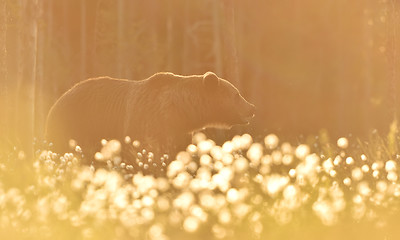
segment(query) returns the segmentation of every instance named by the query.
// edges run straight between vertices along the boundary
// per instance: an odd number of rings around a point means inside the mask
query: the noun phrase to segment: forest
[[[11,239],[77,239],[239,239],[244,237],[261,239],[396,239],[400,205],[400,185],[398,164],[400,157],[398,124],[400,100],[400,2],[395,0],[274,0],[251,1],[229,0],[0,0],[0,239]],[[124,143],[117,143],[110,139],[103,141],[104,150],[99,150],[106,168],[96,168],[82,164],[80,149],[76,148],[70,153],[55,153],[50,150],[44,136],[46,120],[50,108],[63,93],[85,79],[104,76],[134,80],[145,79],[158,72],[170,72],[181,75],[202,75],[210,70],[235,85],[246,100],[256,105],[256,114],[248,126],[236,126],[229,130],[208,129],[193,136],[193,143],[176,156],[171,156],[163,178],[140,173],[133,163],[149,153],[140,149],[131,161],[120,160],[121,144],[136,145],[135,139],[126,138]]]
[[[199,74],[212,71],[234,83],[246,98],[259,107],[251,129],[252,133],[273,132],[289,136],[317,134],[323,127],[336,136],[348,134],[367,135],[372,128],[387,132],[389,125],[396,115],[398,80],[398,2],[389,0],[319,1],[309,0],[301,3],[296,1],[260,1],[256,3],[245,1],[184,1],[180,0],[158,1],[65,0],[61,1],[10,1],[2,0],[1,5],[0,66],[2,115],[1,119],[2,141],[27,147],[34,137],[43,139],[44,123],[48,110],[58,97],[76,83],[90,77],[107,76],[131,79],[145,79],[156,72],[167,71],[182,75]]]

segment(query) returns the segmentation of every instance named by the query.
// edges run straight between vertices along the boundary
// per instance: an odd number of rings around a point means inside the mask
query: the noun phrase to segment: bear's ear
[[[208,72],[204,74],[203,79],[203,83],[206,87],[207,89],[211,89],[216,88],[219,84],[220,81],[218,77],[215,73],[211,72]]]

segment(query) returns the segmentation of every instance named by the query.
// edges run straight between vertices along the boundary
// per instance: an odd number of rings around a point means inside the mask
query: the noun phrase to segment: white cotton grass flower
[[[282,196],[283,194],[283,201],[281,202],[283,207],[289,210],[294,210],[300,207],[301,205],[301,190],[296,185],[290,184],[291,185],[287,185],[283,191]]]
[[[183,162],[182,161],[174,160],[176,161],[172,161],[168,166],[167,172],[167,176],[170,178],[172,178],[181,172],[184,171],[185,166]]]
[[[296,167],[296,180],[299,184],[303,185],[307,183],[307,182],[314,186],[314,185],[318,183],[319,179],[318,178],[318,168],[320,160],[319,156],[315,154],[311,154],[306,156],[304,160],[299,164]]]
[[[212,183],[216,186],[218,187],[221,192],[226,192],[230,187],[230,183],[229,179],[225,176],[221,174],[216,174],[212,176]]]
[[[388,172],[387,176],[387,180],[391,181],[392,182],[396,182],[398,179],[398,174],[396,172],[392,171],[391,171],[389,172]]]
[[[181,210],[185,211],[189,210],[192,205],[195,201],[195,197],[193,193],[188,191],[186,191],[175,197],[177,198],[173,200],[173,207],[177,209],[181,209]]]
[[[338,221],[338,217],[334,210],[333,210],[332,206],[330,202],[326,200],[317,200],[312,206],[313,211],[314,211],[321,220],[323,224],[329,226],[333,225]]]
[[[262,185],[262,189],[272,197],[276,197],[278,193],[284,189],[289,182],[290,181],[289,177],[278,175],[280,174],[272,174],[272,175],[264,177]]]
[[[240,194],[238,190],[234,188],[230,188],[227,192],[227,201],[230,203],[235,203],[239,201],[240,199]]]
[[[165,178],[156,178],[155,180],[157,188],[160,192],[164,192],[168,191],[170,186],[168,180]]]
[[[184,220],[183,225],[183,229],[188,232],[194,232],[198,230],[200,223],[198,219],[196,217],[192,216],[189,216]]]
[[[267,135],[264,139],[264,143],[266,147],[266,148],[271,150],[277,148],[277,147],[279,143],[279,138],[274,134],[271,134]]]
[[[282,152],[278,150],[276,150],[271,153],[272,161],[274,165],[281,165],[282,163]]]
[[[80,146],[78,144],[75,148],[75,152],[80,153],[82,153],[82,150]]]
[[[280,146],[280,148],[283,154],[286,154],[293,155],[293,151],[294,147],[291,146],[293,145],[289,144],[291,143],[285,142]]]
[[[241,219],[242,219],[249,213],[251,209],[250,205],[249,205],[245,203],[241,202],[241,203],[236,204],[232,206],[232,211],[236,218]]]
[[[202,222],[205,223],[208,219],[208,215],[202,208],[202,207],[196,204],[197,205],[193,205],[190,209],[190,214],[198,219]]]
[[[343,179],[343,184],[347,186],[350,186],[352,182],[351,179],[352,178],[346,177],[347,178]]]
[[[218,214],[218,220],[221,224],[228,225],[230,222],[231,224],[232,219],[232,215],[230,211],[226,208],[224,208],[220,210]]]
[[[213,167],[214,170],[219,171],[224,167],[224,165],[222,161],[215,161]]]
[[[142,173],[138,173],[133,176],[132,181],[133,184],[136,188],[138,193],[142,194],[140,195],[144,195],[147,193],[152,189],[154,189],[157,187],[157,183],[154,177],[150,175],[143,176],[143,174]]]
[[[178,174],[172,181],[173,186],[178,189],[183,189],[189,186],[190,182],[192,178],[190,174],[187,172],[182,172]]]
[[[160,240],[168,239],[164,234],[164,225],[163,225],[159,223],[155,223],[157,224],[153,224],[149,229],[149,232],[148,230],[150,240],[157,240],[162,239]]]
[[[394,184],[392,184],[390,185],[392,194],[394,195],[392,196],[398,197],[396,198],[400,197],[400,184],[398,183]]]
[[[119,156],[121,152],[121,143],[117,140],[112,140],[108,141],[104,139],[103,138],[102,143],[103,147],[102,147],[101,151],[96,153],[94,157],[95,157],[95,160],[100,161],[114,160],[113,159],[113,158]]]
[[[142,206],[147,207],[152,207],[155,203],[154,198],[150,197],[152,196],[145,195],[144,197],[143,195],[142,202]]]
[[[232,164],[234,160],[234,156],[233,155],[228,153],[224,153],[222,159],[221,159],[223,164],[227,166],[227,165],[231,165]]]
[[[336,167],[337,166],[342,162],[342,157],[339,155],[337,155],[333,161],[333,163]]]
[[[206,154],[205,155],[201,155],[200,160],[200,165],[202,166],[206,166],[211,167],[212,161],[212,159],[210,155]]]
[[[202,132],[198,132],[194,134],[192,138],[193,145],[194,143],[195,145],[198,144],[203,141],[207,140],[207,136],[203,133]]]
[[[234,145],[232,141],[226,141],[222,146],[222,150],[227,153],[232,153],[234,150]]]
[[[292,163],[294,159],[293,155],[289,154],[285,154],[282,158],[282,162],[284,165],[288,165],[292,164]]]
[[[387,161],[385,165],[385,169],[387,172],[396,171],[397,169],[397,165],[395,161],[391,160]]]
[[[96,152],[94,157],[96,161],[105,161],[108,159],[105,159],[105,158],[101,152]]]
[[[132,143],[132,146],[137,149],[139,148],[141,144],[140,141],[136,140],[135,139]]]
[[[168,215],[168,223],[173,226],[176,227],[181,227],[182,222],[183,224],[184,217],[181,212],[177,209],[172,207]]]
[[[343,198],[344,194],[342,190],[338,186],[334,184],[329,189],[322,187],[319,189],[319,195],[317,201],[313,203],[312,208],[314,212],[320,219],[324,225],[332,225],[337,222],[339,218],[338,214],[345,209],[346,203]]]
[[[253,143],[250,147],[248,151],[247,152],[247,156],[249,160],[250,160],[254,167],[259,165],[260,164],[260,160],[263,155],[263,148],[261,144],[259,143]]]
[[[328,160],[323,161],[322,165],[323,169],[326,173],[328,173],[332,170],[334,169],[334,165],[331,158],[326,159]]]
[[[247,159],[243,157],[240,157],[233,162],[233,166],[236,172],[238,173],[242,173],[246,171],[247,171],[248,167],[249,167],[249,163]]]
[[[304,159],[309,153],[310,155],[310,150],[309,146],[304,144],[301,144],[296,148],[295,153],[296,157],[300,159]]]
[[[253,139],[251,135],[249,134],[243,134],[240,138],[239,150],[240,149],[248,149],[251,145],[253,143]]]
[[[358,168],[354,168],[351,173],[352,177],[352,178],[354,181],[358,181],[362,180],[364,175],[362,170],[361,169],[357,167]]]
[[[197,144],[197,145],[199,153],[201,154],[205,154],[209,153],[214,146],[215,146],[215,142],[209,139],[201,141]]]
[[[337,142],[337,146],[342,149],[346,149],[348,147],[349,143],[347,138],[343,137],[342,137],[338,139]]]
[[[224,150],[223,152],[222,147],[218,146],[215,146],[211,149],[210,154],[214,160],[215,159],[217,161],[221,161],[223,156],[224,156]]]
[[[382,169],[385,165],[383,161],[377,161],[373,163],[371,167],[373,171],[374,170],[378,170]]]
[[[75,149],[77,145],[77,141],[73,139],[70,139],[68,143],[69,143],[69,145],[70,149]]]
[[[213,210],[216,205],[216,200],[212,192],[210,191],[204,191],[200,193],[198,197],[199,197],[199,202],[202,207],[207,210]]]
[[[362,161],[366,161],[367,159],[366,155],[364,154],[362,154],[360,158],[361,158]]]
[[[354,159],[351,157],[347,157],[345,161],[347,165],[351,165],[354,164]]]
[[[381,180],[377,182],[376,185],[376,190],[379,192],[383,193],[387,191],[388,185],[386,181],[383,181]]]
[[[364,173],[365,173],[369,172],[370,168],[367,164],[364,164],[361,168]]]
[[[133,140],[129,137],[131,136],[125,136],[124,141],[125,144],[130,144],[132,141]]]
[[[372,176],[376,179],[378,179],[380,174],[379,170],[375,170],[372,172]]]
[[[167,197],[161,196],[156,199],[157,202],[156,203],[159,210],[164,212],[169,210],[171,206],[170,200]]]
[[[198,150],[197,146],[193,144],[192,144],[188,145],[188,146],[186,150],[188,153],[192,154],[196,154]]]
[[[141,209],[140,213],[141,215],[145,221],[145,223],[147,223],[151,222],[155,217],[154,209],[145,207]]]
[[[186,165],[191,162],[192,159],[190,153],[189,153],[185,151],[182,151],[178,153],[176,159],[177,161],[181,161],[184,165]]]
[[[294,169],[290,169],[288,175],[293,178],[296,176],[296,170]]]
[[[362,182],[360,182],[357,186],[357,190],[359,193],[361,195],[366,197],[371,195],[372,191],[369,186],[368,182],[364,181]]]

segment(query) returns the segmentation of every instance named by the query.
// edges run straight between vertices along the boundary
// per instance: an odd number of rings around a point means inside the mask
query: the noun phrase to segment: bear
[[[69,140],[73,139],[81,148],[84,154],[93,156],[101,147],[100,143],[102,139],[110,140],[115,139],[122,141],[127,136],[140,142],[142,147],[160,156],[164,153],[173,155],[190,143],[190,133],[209,127],[230,128],[235,125],[248,124],[255,114],[255,106],[247,101],[240,93],[237,88],[228,81],[218,77],[214,72],[208,72],[202,75],[192,75],[186,76],[178,75],[168,72],[159,72],[144,80],[131,80],[106,77],[91,78],[78,83],[62,95],[51,108],[47,117],[45,129],[45,137],[47,141],[52,143],[55,152],[62,153],[71,151]]]

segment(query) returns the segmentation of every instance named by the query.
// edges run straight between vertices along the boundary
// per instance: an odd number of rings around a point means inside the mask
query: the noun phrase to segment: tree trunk
[[[32,77],[32,85],[34,97],[34,101],[33,105],[34,111],[33,113],[34,121],[32,125],[34,131],[33,132],[34,137],[38,139],[42,139],[44,132],[44,125],[46,114],[44,106],[45,106],[45,97],[44,90],[45,86],[44,79],[44,49],[47,44],[45,44],[45,34],[43,26],[44,15],[44,1],[35,0],[36,6],[33,6],[36,12],[35,16],[34,25],[36,25],[36,29],[33,36],[35,44],[34,48],[35,60],[35,65],[33,70],[34,74]]]
[[[23,119],[23,113],[24,109],[22,96],[25,96],[25,92],[23,91],[24,69],[24,40],[25,36],[24,35],[25,31],[24,27],[25,23],[24,12],[24,8],[21,6],[23,2],[22,0],[18,0],[20,4],[18,5],[20,6],[15,17],[17,23],[16,38],[17,36],[16,43],[16,63],[17,67],[16,76],[16,84],[15,88],[12,93],[13,94],[14,104],[10,109],[14,109],[13,111],[13,115],[11,127],[11,131],[10,138],[11,136],[11,141],[18,145],[21,145],[21,141],[19,140],[18,136],[20,132],[17,130],[21,124],[21,119]]]
[[[6,0],[0,0],[0,83],[4,83],[0,85],[0,109],[4,109],[6,115],[0,118],[0,132],[2,135],[0,138],[0,151],[3,146],[2,142],[6,139],[2,139],[8,137],[8,131],[9,127],[8,125],[10,121],[8,108],[9,102],[9,88],[7,78],[7,64],[6,66],[7,52],[6,42],[7,36],[7,5]]]
[[[362,98],[362,108],[360,109],[362,122],[359,124],[362,124],[362,131],[365,132],[370,128],[370,122],[371,116],[369,111],[371,107],[370,101],[371,97],[371,88],[373,80],[372,78],[373,74],[373,70],[372,59],[371,55],[373,50],[369,44],[373,41],[372,30],[368,23],[369,15],[364,13],[362,24],[363,32],[363,40],[364,46],[363,59],[364,79],[365,83],[361,85],[363,89]],[[370,5],[367,0],[366,9],[369,9]]]
[[[6,43],[7,23],[7,12],[6,7],[7,5],[6,0],[0,0],[0,82],[6,82],[6,72],[7,74],[6,67],[6,62],[7,52]],[[4,94],[6,90],[5,89],[1,89],[0,94]]]
[[[225,70],[225,77],[231,81],[234,85],[241,89],[241,83],[239,80],[239,63],[236,42],[235,9],[233,1],[223,1],[222,4],[224,4],[223,8],[224,12],[225,22],[225,32],[224,36],[223,43],[225,47],[224,54],[224,62],[226,63]]]
[[[86,1],[81,1],[80,10],[80,25],[81,23],[80,32],[80,54],[81,52],[80,61],[80,79],[82,80],[87,78],[87,43],[87,24],[86,17],[87,19],[86,8]]]
[[[117,30],[118,28],[117,35],[117,73],[119,78],[126,78],[126,74],[124,73],[125,65],[124,55],[125,43],[124,39],[125,39],[124,33],[125,29],[125,16],[124,12],[125,6],[125,0],[118,0],[117,7]]]
[[[393,0],[386,4],[388,4],[390,19],[389,23],[392,25],[389,28],[388,38],[389,38],[387,42],[389,51],[388,55],[389,69],[389,90],[390,98],[389,96],[391,115],[392,113],[392,120],[397,118],[400,116],[397,116],[398,112],[397,109],[399,105],[399,100],[397,94],[398,89],[399,85],[398,83],[399,79],[398,74],[398,51],[397,47],[398,39],[398,25],[400,21],[399,14],[396,4],[399,4],[394,0]]]
[[[28,53],[27,57],[32,59],[27,63],[31,62],[33,64],[27,64],[27,70],[26,81],[29,81],[31,83],[26,84],[28,100],[27,105],[28,115],[26,119],[28,123],[26,135],[21,137],[27,142],[24,144],[24,148],[26,144],[26,150],[28,155],[31,155],[33,152],[32,144],[35,136],[35,129],[36,121],[35,123],[36,109],[36,102],[37,98],[36,91],[38,80],[38,45],[39,41],[38,36],[38,25],[37,16],[39,15],[38,11],[40,11],[39,4],[39,0],[35,0],[32,2],[30,1],[26,3],[27,10],[31,13],[28,16],[32,19],[27,19],[31,24],[28,30],[29,34],[28,38],[30,43],[26,44],[32,46],[26,52]]]
[[[17,74],[16,105],[16,123],[15,127],[18,128],[16,136],[19,144],[22,149],[25,150],[28,157],[32,155],[33,151],[33,143],[35,124],[35,118],[36,110],[35,106],[36,98],[37,69],[38,41],[38,24],[37,20],[38,0],[31,1],[29,0],[21,0],[21,9],[19,17],[18,44],[18,63],[19,69]]]
[[[222,61],[221,39],[221,31],[220,10],[220,2],[218,1],[214,1],[212,2],[213,14],[213,30],[214,42],[213,40],[214,46],[213,46],[215,61],[215,70],[216,74],[221,76],[223,74]]]

